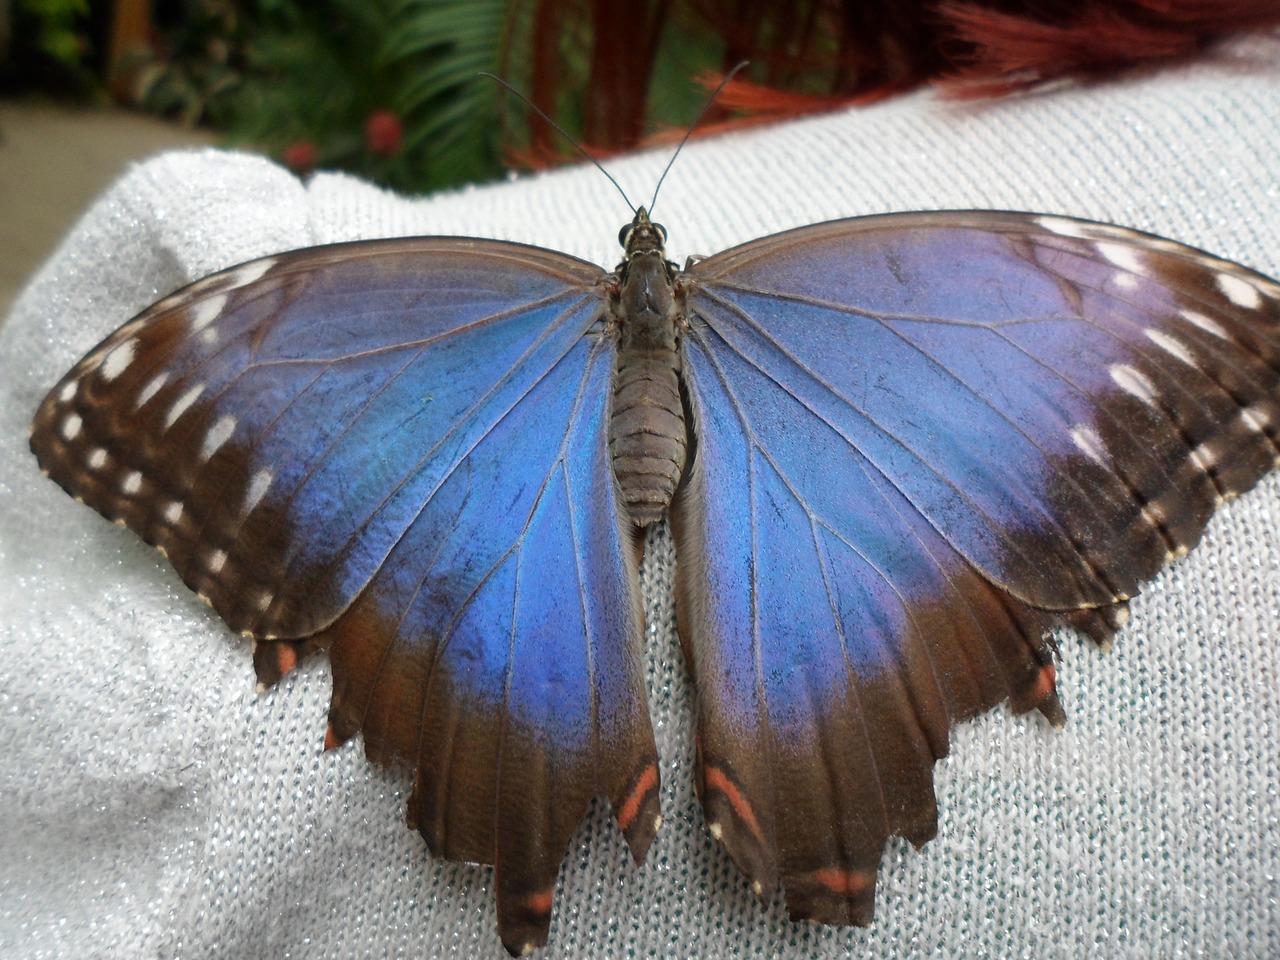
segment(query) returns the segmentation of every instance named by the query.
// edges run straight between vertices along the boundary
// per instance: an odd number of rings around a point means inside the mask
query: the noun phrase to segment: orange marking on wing
[[[737,787],[723,771],[716,767],[708,767],[706,771],[706,783],[708,788],[717,790],[723,794],[729,802],[738,818],[758,839],[762,834],[750,803]]]
[[[281,676],[285,675],[297,666],[298,660],[297,652],[290,644],[284,643],[279,643],[276,647],[276,659],[277,667]]]
[[[617,821],[621,830],[625,833],[629,829],[639,812],[643,801],[649,793],[658,784],[658,772],[655,764],[650,763],[641,774],[635,786],[628,795],[617,814]]]
[[[331,750],[341,746],[331,725],[327,725],[324,741],[324,750]]]
[[[553,903],[553,888],[549,888],[527,895],[524,902],[530,912],[540,915],[550,914]]]
[[[1034,691],[1035,702],[1040,703],[1052,694],[1055,688],[1056,678],[1056,670],[1053,664],[1046,664],[1039,672]]]
[[[874,884],[875,878],[874,872],[860,870],[848,871],[832,868],[825,868],[814,872],[812,876],[820,884],[839,896],[853,898],[862,895]]]

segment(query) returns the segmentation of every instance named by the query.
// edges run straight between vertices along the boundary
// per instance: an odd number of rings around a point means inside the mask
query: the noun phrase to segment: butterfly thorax
[[[684,321],[684,297],[675,283],[674,268],[665,258],[662,244],[666,235],[660,225],[650,223],[643,207],[622,237],[627,255],[617,272],[617,283],[609,302],[610,318],[619,338],[610,425],[610,455],[627,514],[634,524],[644,527],[660,519],[671,501],[684,468],[687,438],[680,384],[681,363],[679,348],[680,328]]]

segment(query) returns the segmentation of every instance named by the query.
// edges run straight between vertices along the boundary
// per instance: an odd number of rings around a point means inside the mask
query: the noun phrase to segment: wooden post
[[[113,96],[119,101],[130,102],[133,98],[133,83],[136,70],[128,65],[128,57],[151,50],[151,26],[152,0],[114,0],[106,62],[106,75],[104,79]]]

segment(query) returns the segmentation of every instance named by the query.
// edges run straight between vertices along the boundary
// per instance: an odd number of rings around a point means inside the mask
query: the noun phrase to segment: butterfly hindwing
[[[1280,287],[1265,277],[1178,244],[1104,225],[1017,213],[900,214],[823,224],[762,239],[700,262],[691,269],[685,372],[695,427],[693,464],[673,514],[681,570],[681,629],[700,694],[699,785],[712,829],[764,896],[780,878],[793,916],[835,922],[870,922],[880,851],[893,834],[921,843],[935,831],[932,762],[946,753],[948,725],[1004,701],[1060,719],[1047,627],[1065,621],[1105,641],[1124,620],[1127,599],[1164,564],[1196,544],[1217,501],[1249,488],[1276,463],[1280,441]]]
[[[608,797],[638,860],[656,830],[657,769],[640,668],[640,611],[636,558],[619,516],[607,450],[607,413],[616,346],[600,329],[600,269],[563,255],[499,242],[429,238],[317,247],[235,268],[178,291],[124,326],[78,364],[50,394],[34,420],[33,446],[44,468],[70,492],[163,549],[186,581],[235,628],[255,637],[259,676],[271,683],[310,648],[329,648],[334,675],[330,743],[362,733],[370,757],[416,770],[410,817],[438,856],[496,865],[500,934],[513,952],[546,941],[554,882],[568,839],[594,796]]]
[[[804,427],[804,409],[720,345],[690,338],[688,380],[701,431],[689,484],[673,513],[681,573],[681,628],[700,695],[698,783],[710,826],[764,897],[781,878],[794,916],[834,923],[870,923],[877,865],[887,836],[903,835],[920,845],[937,829],[931,775],[933,760],[946,754],[950,722],[1008,697],[1055,717],[1060,713],[1051,685],[1051,651],[1042,636],[1051,620],[990,586],[847,444]],[[781,430],[775,416],[799,418]]]

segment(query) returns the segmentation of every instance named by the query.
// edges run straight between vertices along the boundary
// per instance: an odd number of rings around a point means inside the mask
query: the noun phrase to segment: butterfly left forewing
[[[445,472],[581,334],[594,317],[596,268],[564,256],[543,266],[505,270],[514,245],[430,238],[312,248],[242,265],[198,282],[142,312],[82,360],[45,399],[33,423],[33,446],[45,469],[70,492],[164,549],[187,584],[209,600],[234,628],[261,636],[307,635],[332,620],[385,554]]]
[[[756,241],[701,262],[691,272],[685,373],[695,425],[693,467],[672,513],[681,560],[681,631],[700,690],[700,781],[709,819],[743,870],[766,892],[777,875],[794,915],[838,922],[868,922],[880,849],[891,834],[923,842],[934,830],[931,764],[947,750],[947,725],[1005,700],[1060,721],[1047,627],[1066,621],[1105,641],[1125,619],[1127,601],[1141,582],[1196,543],[1217,501],[1249,488],[1276,462],[1280,422],[1280,287],[1266,277],[1178,244],[1104,225],[1018,214],[947,213],[897,215],[823,224]]]
[[[513,952],[546,941],[552,890],[568,837],[594,796],[609,797],[635,855],[642,858],[656,827],[657,772],[639,662],[640,616],[636,560],[620,520],[609,465],[605,421],[615,348],[601,330],[600,269],[564,255],[498,242],[430,238],[313,248],[245,265],[187,287],[126,324],[78,364],[39,407],[31,443],[47,472],[70,492],[163,549],[183,578],[235,628],[256,638],[255,664],[264,683],[273,682],[311,648],[329,648],[333,662],[330,746],[361,732],[371,758],[415,769],[410,818],[440,856],[495,865],[500,934]]]

